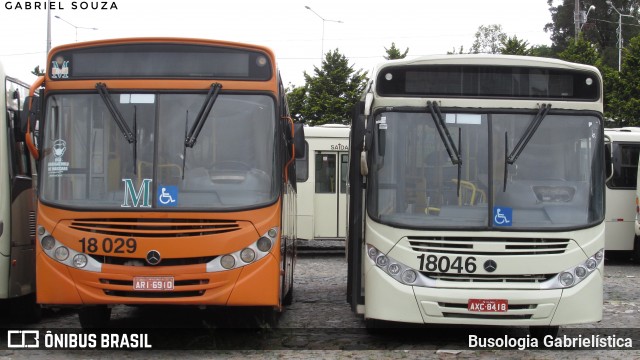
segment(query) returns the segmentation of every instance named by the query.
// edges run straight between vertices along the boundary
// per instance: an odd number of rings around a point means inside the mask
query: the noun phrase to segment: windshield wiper
[[[460,196],[461,169],[462,163],[460,149],[457,148],[446,125],[446,122],[442,114],[436,101],[428,101],[427,105],[432,116],[438,132],[453,165],[457,165],[457,196]],[[458,144],[461,144],[461,128],[458,128]]]
[[[135,136],[124,120],[122,115],[116,106],[113,102],[105,84],[103,83],[97,83],[96,88],[103,101],[107,107],[112,116],[125,138],[130,144],[136,142]]]
[[[505,152],[504,175],[503,191],[506,191],[506,187],[508,172],[508,165],[513,165],[537,130],[537,129],[548,113],[551,108],[551,104],[541,104],[540,108],[535,116],[509,155],[507,156],[508,149],[507,140],[507,133],[505,133]]]
[[[193,147],[202,128],[216,100],[220,90],[223,86],[219,83],[213,83],[211,86],[203,104],[196,118],[194,123],[185,138],[185,146],[191,148]]]
[[[182,180],[184,180],[184,176],[186,160],[186,147],[187,149],[186,140],[184,146],[183,144],[182,164]],[[187,138],[188,126],[188,116],[189,112],[187,108],[186,112],[185,127],[185,139]]]

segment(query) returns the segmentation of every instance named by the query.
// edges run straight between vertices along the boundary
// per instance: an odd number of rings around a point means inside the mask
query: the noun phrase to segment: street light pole
[[[78,30],[78,29],[97,30],[99,29],[95,28],[77,26],[60,17],[56,15],[55,18],[57,18],[61,20],[75,28],[75,42],[79,41],[78,40],[77,38]]]
[[[621,69],[621,60],[623,44],[622,31],[622,18],[623,16],[628,17],[633,17],[632,15],[628,15],[620,13],[613,5],[611,1],[612,0],[607,0],[606,2],[612,9],[618,13],[619,17],[619,25],[617,30],[618,34],[618,70],[620,73]]]
[[[324,36],[325,22],[329,21],[330,22],[343,23],[342,21],[338,20],[334,20],[326,19],[321,16],[308,6],[304,7],[312,12],[322,20],[322,31],[321,50],[321,55],[320,59],[322,62],[322,58],[324,55]]]

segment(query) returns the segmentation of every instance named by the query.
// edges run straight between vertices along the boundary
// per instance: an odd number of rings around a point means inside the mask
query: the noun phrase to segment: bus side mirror
[[[306,145],[304,133],[304,125],[301,123],[294,123],[294,137],[293,139],[295,147],[295,158],[299,159],[304,157],[306,152],[305,149]]]
[[[25,141],[30,152],[35,160],[39,159],[39,133],[41,109],[41,104],[40,97],[36,96],[27,96],[25,99],[20,117],[20,127],[25,135]]]

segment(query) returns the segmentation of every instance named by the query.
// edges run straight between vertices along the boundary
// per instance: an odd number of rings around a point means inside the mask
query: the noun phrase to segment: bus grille
[[[218,256],[185,258],[163,258],[159,264],[155,265],[149,265],[144,258],[134,258],[89,254],[93,259],[103,264],[107,264],[125,266],[179,266],[205,264],[208,263],[216,258]]]
[[[536,283],[541,283],[554,277],[557,274],[548,274],[500,275],[465,274],[449,273],[443,273],[421,272],[422,274],[435,280],[456,282],[477,283],[513,283],[517,284]]]
[[[165,238],[170,237],[185,237],[204,236],[231,232],[241,229],[237,221],[229,220],[187,219],[149,219],[127,218],[116,218],[114,219],[89,219],[75,220],[71,222],[70,228],[77,230],[99,234],[115,236],[142,237],[161,237]]]
[[[571,239],[528,238],[503,238],[463,237],[408,237],[409,243],[412,249],[417,252],[448,254],[464,255],[505,256],[542,255],[557,254],[561,254],[565,252]]]
[[[36,215],[35,211],[30,211],[28,217],[29,235],[32,240],[35,240],[36,236],[36,223],[37,223],[36,219]]]

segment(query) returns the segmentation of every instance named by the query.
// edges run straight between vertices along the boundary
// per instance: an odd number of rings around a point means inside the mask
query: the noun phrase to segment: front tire
[[[530,326],[529,330],[531,337],[538,339],[538,341],[542,343],[545,337],[550,336],[555,339],[557,336],[559,330],[559,326]]]

